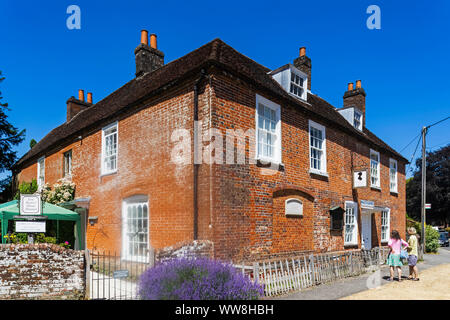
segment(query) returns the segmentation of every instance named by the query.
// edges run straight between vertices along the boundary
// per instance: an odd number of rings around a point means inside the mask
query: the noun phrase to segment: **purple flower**
[[[251,281],[247,276],[243,275],[239,272],[230,264],[205,258],[191,259],[179,258],[162,262],[147,270],[141,275],[138,287],[139,294],[142,299],[151,300],[240,300],[257,299],[264,294],[264,287]]]

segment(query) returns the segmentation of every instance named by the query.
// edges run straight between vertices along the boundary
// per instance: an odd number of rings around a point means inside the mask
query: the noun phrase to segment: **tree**
[[[426,210],[426,222],[432,224],[444,225],[448,226],[450,222],[450,144],[433,152],[427,152],[426,178],[427,182],[426,187],[426,202],[431,204],[431,209]],[[408,215],[416,220],[420,221],[421,217],[421,163],[422,159],[416,159],[416,170],[413,177],[407,181],[406,188],[406,195],[407,199],[406,203]]]
[[[0,91],[0,173],[10,170],[12,166],[17,160],[17,152],[13,150],[13,147],[18,145],[24,140],[25,136],[25,129],[20,131],[8,121],[8,117],[6,112],[10,110],[7,103],[2,102],[3,98]],[[8,193],[7,191],[11,186],[11,176],[9,176],[1,181],[0,182],[0,193]],[[2,75],[2,73],[0,70],[0,83],[5,79]]]
[[[29,146],[30,146],[30,149],[34,147],[37,143],[35,139],[31,139]]]

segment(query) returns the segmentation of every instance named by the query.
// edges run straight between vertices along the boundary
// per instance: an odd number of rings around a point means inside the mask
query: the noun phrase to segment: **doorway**
[[[370,250],[372,247],[372,213],[370,212],[365,212],[363,209],[361,216],[361,245],[363,249]]]

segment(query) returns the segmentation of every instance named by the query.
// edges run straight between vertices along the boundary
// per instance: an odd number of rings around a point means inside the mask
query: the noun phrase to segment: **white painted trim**
[[[349,201],[345,201],[345,208],[343,226],[344,224],[344,235],[343,233],[344,239],[344,246],[351,246],[358,245],[358,237],[359,233],[358,222],[359,213],[358,215],[358,204],[357,202]],[[348,205],[354,208],[354,217],[355,225],[353,237],[353,241],[351,242],[345,242],[345,217]]]
[[[256,160],[258,160],[275,163],[276,164],[282,164],[282,143],[281,120],[281,106],[257,94],[256,95],[255,118],[255,154]],[[258,134],[259,134],[258,126],[259,122],[258,111],[258,107],[259,103],[260,103],[271,109],[275,111],[277,122],[275,130],[276,130],[277,139],[275,142],[274,150],[275,154],[274,157],[270,158],[261,156],[259,156],[258,152],[259,138]]]
[[[381,168],[380,161],[381,163],[380,154],[380,153],[372,149],[370,149],[369,161],[370,175],[370,183],[371,187],[380,189],[381,191],[381,171],[380,173]],[[372,155],[375,154],[376,154],[378,159],[377,168],[377,178],[378,184],[372,184],[372,176],[371,167]]]
[[[386,232],[387,239],[382,239],[382,226],[381,224],[380,229],[381,235],[380,233],[381,243],[387,243],[389,241],[390,237],[390,219],[391,221],[390,212],[390,208],[384,208],[386,209],[382,210],[382,215],[383,213],[383,212],[387,212],[387,234]]]
[[[389,184],[390,192],[397,193],[398,193],[398,164],[397,160],[390,158],[389,161]],[[391,174],[392,164],[395,163],[395,188],[393,189],[391,189]]]
[[[41,156],[37,161],[37,180],[38,190],[42,190],[41,189],[45,184],[45,156]],[[40,163],[43,159],[43,164],[44,164],[43,168],[43,172],[44,180],[41,186],[39,177],[40,169]]]
[[[303,216],[303,202],[300,200],[296,198],[290,198],[285,200],[285,215],[288,216]],[[300,203],[301,207],[301,212],[299,213],[287,213],[286,210],[288,202],[289,202],[292,201]]]
[[[308,125],[308,151],[309,159],[308,157],[309,165],[309,172],[317,174],[328,177],[327,169],[326,138],[326,127],[317,123],[312,120],[309,120]],[[322,143],[323,148],[322,157],[321,161],[324,167],[323,170],[318,170],[314,168],[311,167],[311,127],[313,127],[323,132],[323,145]]]
[[[102,132],[101,151],[101,171],[100,176],[103,176],[115,173],[117,172],[118,168],[119,160],[118,162],[119,156],[119,134],[118,121],[116,121],[102,128]],[[105,171],[104,162],[105,152],[104,154],[105,144],[105,138],[104,131],[116,126],[117,143],[116,150],[116,168],[115,170]]]
[[[151,247],[150,238],[150,206],[149,197],[146,195],[136,195],[129,197],[122,200],[122,209],[121,226],[122,224],[121,233],[121,242],[122,246],[121,251],[121,260],[127,261],[148,262],[147,259],[149,256]],[[127,247],[128,244],[126,236],[127,219],[126,215],[127,211],[127,205],[136,203],[147,204],[147,220],[148,218],[147,226],[148,230],[147,235],[147,242],[149,251],[147,255],[142,257],[143,256],[132,257],[128,254]]]

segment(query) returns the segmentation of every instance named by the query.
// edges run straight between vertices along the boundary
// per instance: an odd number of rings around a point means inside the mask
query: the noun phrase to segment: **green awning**
[[[81,241],[81,223],[79,214],[73,211],[63,208],[59,206],[44,202],[43,207],[43,216],[47,216],[49,220],[59,220],[74,221],[76,224],[77,232],[77,236],[79,243],[79,247],[82,248]],[[4,235],[7,233],[8,220],[13,220],[15,216],[18,216],[19,214],[18,200],[13,200],[5,203],[0,204],[0,219],[2,223],[2,235]],[[5,243],[5,238],[2,236],[2,243]]]

